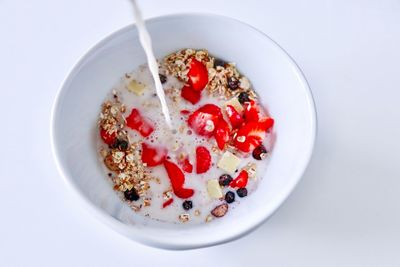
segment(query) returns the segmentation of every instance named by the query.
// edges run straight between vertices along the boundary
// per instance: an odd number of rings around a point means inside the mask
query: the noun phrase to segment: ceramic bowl
[[[197,14],[180,14],[160,17],[148,20],[147,26],[153,40],[153,46],[156,56],[160,58],[174,51],[184,48],[208,49],[211,54],[236,63],[240,71],[250,79],[262,102],[275,120],[274,130],[276,135],[275,145],[269,159],[269,165],[257,190],[246,198],[233,212],[229,212],[225,217],[211,222],[195,226],[154,222],[147,222],[137,215],[119,198],[110,185],[98,159],[95,142],[98,132],[96,124],[101,105],[106,95],[123,74],[146,62],[144,53],[139,43],[137,28],[132,24],[110,35],[96,45],[75,65],[63,84],[55,102],[51,121],[52,143],[55,159],[60,172],[84,205],[97,217],[115,230],[131,239],[150,246],[169,249],[188,249],[216,245],[236,239],[248,233],[264,222],[285,200],[300,180],[311,157],[316,131],[316,117],[313,100],[307,83],[299,68],[287,53],[276,43],[260,31],[244,23],[231,18],[213,15]]]

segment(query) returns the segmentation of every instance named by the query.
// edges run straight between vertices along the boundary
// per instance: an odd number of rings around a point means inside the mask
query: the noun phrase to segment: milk
[[[179,112],[184,109],[192,111],[207,103],[213,103],[222,108],[225,101],[209,96],[204,92],[201,100],[196,106],[182,99],[178,103],[174,103],[170,94],[166,98],[166,103],[170,108],[169,112],[171,119],[172,128],[177,130],[171,132],[170,128],[164,118],[158,98],[154,95],[156,91],[151,71],[146,65],[142,65],[136,70],[123,77],[113,88],[119,96],[119,100],[127,106],[126,117],[133,107],[139,109],[142,115],[150,119],[155,126],[155,132],[145,139],[136,131],[127,128],[130,140],[140,142],[144,141],[154,146],[165,146],[172,161],[176,163],[178,155],[183,152],[189,155],[190,161],[194,167],[193,173],[185,173],[185,188],[191,188],[195,190],[195,194],[190,199],[193,203],[193,208],[186,212],[182,207],[183,200],[173,196],[174,202],[166,208],[161,208],[164,201],[163,192],[171,188],[171,184],[163,165],[150,168],[152,176],[159,178],[160,184],[151,181],[147,197],[151,198],[151,206],[144,207],[135,214],[168,223],[179,223],[178,216],[184,213],[189,214],[190,220],[185,224],[195,224],[204,223],[207,216],[214,207],[224,202],[223,201],[210,198],[206,188],[208,179],[217,179],[226,172],[216,167],[221,155],[212,152],[212,147],[216,145],[215,139],[198,136],[194,133],[189,134],[190,129],[187,125],[187,117]],[[198,145],[207,147],[212,156],[212,167],[205,173],[196,175],[195,168],[196,163],[195,152]],[[250,178],[247,187],[250,196],[256,188],[261,178],[260,174],[265,172],[267,161],[256,161],[250,156],[242,160],[238,170],[251,161],[257,164],[257,174],[255,178]],[[176,89],[178,93],[184,84],[172,76],[167,75],[167,82],[163,85],[163,91],[170,91]],[[126,85],[133,79],[144,84],[146,88],[143,95],[139,96],[127,90]],[[240,198],[236,195],[235,203],[229,204],[229,211],[223,219],[229,219],[229,214],[233,212],[236,206],[246,201],[246,198]],[[269,134],[264,142],[268,150],[270,150],[271,137]],[[231,188],[223,188],[224,195],[228,190],[235,191]],[[104,144],[99,137],[99,146],[104,148]],[[113,100],[111,91],[107,100]],[[194,215],[196,210],[200,212],[199,216]],[[177,149],[176,145],[180,143],[181,147]],[[183,133],[179,130],[184,127]],[[105,168],[105,173],[110,172]],[[235,178],[238,174],[231,175]]]
[[[150,36],[146,28],[139,8],[135,0],[131,0],[134,11],[134,15],[136,20],[136,25],[138,29],[140,42],[145,52],[147,58],[147,62],[149,67],[155,84],[156,92],[160,101],[161,105],[161,109],[164,116],[166,122],[168,126],[172,129],[171,120],[167,103],[166,102],[164,93],[161,82],[159,78],[158,65],[153,52],[152,48],[152,44]]]

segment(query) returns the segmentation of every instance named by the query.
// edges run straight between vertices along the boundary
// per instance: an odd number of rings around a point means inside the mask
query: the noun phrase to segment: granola
[[[272,147],[271,131],[273,124],[273,120],[258,102],[256,94],[249,80],[238,71],[235,63],[224,61],[212,55],[205,49],[196,50],[188,48],[170,54],[159,61],[159,71],[171,117],[173,129],[168,128],[164,120],[149,69],[144,65],[132,72],[126,73],[114,87],[101,108],[98,121],[99,136],[98,153],[108,179],[117,193],[136,214],[146,218],[167,222],[191,224],[210,222],[214,219],[224,217],[240,200],[255,190],[266,167],[266,160]]]

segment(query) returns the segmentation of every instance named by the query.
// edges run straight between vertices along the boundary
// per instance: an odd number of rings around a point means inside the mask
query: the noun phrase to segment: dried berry
[[[247,196],[248,192],[246,188],[240,188],[236,191],[238,195],[238,196],[242,198]]]
[[[224,174],[220,176],[219,179],[219,184],[222,186],[228,186],[233,179],[229,174]]]
[[[238,89],[239,85],[239,83],[240,83],[238,79],[234,77],[229,77],[227,81],[228,83],[228,87],[230,90],[234,90]]]
[[[139,196],[137,192],[133,187],[131,190],[126,190],[124,193],[125,198],[128,200],[133,201],[137,201],[139,198]]]
[[[253,158],[257,160],[261,160],[265,158],[267,154],[267,150],[266,149],[263,145],[260,145],[254,149],[252,153]]]
[[[225,195],[225,200],[227,203],[231,203],[235,201],[235,196],[234,192],[230,191],[228,191]]]
[[[192,201],[188,200],[187,200],[185,201],[184,201],[182,205],[184,210],[189,210],[193,208],[193,204]]]
[[[222,204],[214,208],[211,212],[212,215],[216,217],[222,217],[227,213],[228,209],[228,204],[224,203],[225,204]]]
[[[248,93],[245,92],[241,92],[238,96],[238,101],[242,104],[246,103],[244,102],[249,102],[250,100]]]
[[[116,139],[115,141],[110,147],[114,149],[118,149],[123,151],[127,150],[129,145],[127,141],[125,140],[120,139]]]
[[[159,77],[162,84],[163,84],[167,81],[167,77],[165,75],[161,74],[159,74]]]
[[[121,150],[125,151],[126,150],[127,150],[129,145],[127,141],[125,140],[119,140],[118,148]]]
[[[221,59],[215,58],[214,63],[214,67],[215,67],[219,66],[224,67],[226,63],[225,61]]]

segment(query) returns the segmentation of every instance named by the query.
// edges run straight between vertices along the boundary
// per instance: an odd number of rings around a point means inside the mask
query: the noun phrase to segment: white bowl
[[[242,73],[250,79],[261,100],[275,120],[276,143],[270,157],[269,166],[257,190],[246,198],[235,210],[223,218],[209,223],[196,226],[170,225],[154,222],[147,223],[133,212],[118,198],[102,170],[97,156],[95,140],[97,134],[96,123],[101,105],[106,95],[123,74],[134,69],[139,65],[145,63],[145,56],[138,40],[137,28],[132,25],[119,30],[102,41],[89,51],[75,66],[65,81],[58,95],[54,106],[51,125],[53,150],[57,165],[62,175],[87,207],[102,221],[108,224],[111,228],[132,239],[150,246],[171,249],[188,249],[214,245],[237,239],[253,230],[268,218],[285,200],[299,181],[311,157],[316,131],[316,117],[313,100],[307,83],[299,68],[283,49],[263,33],[246,24],[230,18],[213,15],[195,14],[183,14],[160,17],[148,20],[147,26],[153,39],[153,47],[158,58],[182,48],[205,48],[218,57],[235,62]]]

